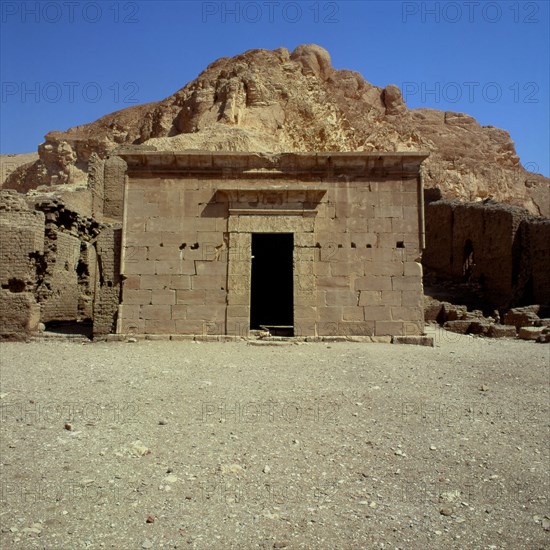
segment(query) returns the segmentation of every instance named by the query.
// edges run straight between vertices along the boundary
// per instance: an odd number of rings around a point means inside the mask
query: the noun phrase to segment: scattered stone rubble
[[[532,305],[523,307],[513,308],[503,314],[496,310],[490,315],[484,315],[483,311],[476,309],[470,311],[466,305],[456,305],[425,296],[425,322],[430,323],[436,323],[449,331],[461,334],[470,334],[495,338],[508,337],[513,338],[517,337],[524,340],[533,340],[540,343],[550,343],[550,318],[545,317],[541,318],[538,313],[548,313],[539,305]]]

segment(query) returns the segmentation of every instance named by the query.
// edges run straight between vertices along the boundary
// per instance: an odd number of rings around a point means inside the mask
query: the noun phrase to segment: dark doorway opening
[[[45,329],[46,333],[58,334],[66,336],[67,338],[74,337],[76,338],[81,337],[93,338],[93,324],[90,318],[85,320],[51,321],[45,323]]]
[[[251,315],[250,321],[252,330],[267,329],[272,335],[293,336],[293,234],[279,233],[275,234],[265,233],[252,234],[252,250]]]

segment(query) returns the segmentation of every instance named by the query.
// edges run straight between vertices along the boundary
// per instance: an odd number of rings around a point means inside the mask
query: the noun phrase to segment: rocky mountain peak
[[[490,126],[482,126],[472,117],[465,114],[427,109],[408,109],[399,88],[392,84],[382,88],[370,84],[357,71],[333,69],[328,51],[317,45],[301,45],[291,52],[284,48],[272,50],[254,49],[233,57],[223,57],[210,64],[196,79],[162,101],[127,108],[102,117],[94,122],[64,131],[51,131],[38,149],[40,160],[13,171],[5,186],[26,190],[39,186],[86,182],[89,161],[93,153],[104,159],[122,145],[142,144],[162,150],[187,150],[191,149],[271,152],[296,151],[393,151],[428,150],[431,154],[425,165],[425,188],[436,195],[467,200],[493,199],[526,207],[532,213],[550,216],[549,179],[524,171],[517,155],[514,144],[507,132]]]

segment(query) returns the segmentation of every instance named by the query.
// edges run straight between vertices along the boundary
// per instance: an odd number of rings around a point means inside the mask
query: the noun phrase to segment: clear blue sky
[[[215,59],[255,48],[295,47],[304,43],[318,43],[330,52],[334,67],[357,70],[371,83],[381,86],[393,83],[401,87],[409,107],[427,107],[473,114],[481,124],[500,127],[510,132],[524,166],[549,176],[549,49],[549,2],[543,1],[354,1],[302,1],[269,0],[232,2],[142,1],[5,1],[1,1],[1,153],[34,152],[47,132],[93,121],[102,115],[135,104],[161,100],[183,86]]]

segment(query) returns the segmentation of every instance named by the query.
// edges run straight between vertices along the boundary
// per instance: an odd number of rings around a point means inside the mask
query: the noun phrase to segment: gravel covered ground
[[[1,454],[2,507],[0,519],[1,549],[193,548],[414,549],[543,549],[550,548],[549,470],[550,346],[521,341],[481,339],[438,331],[435,348],[357,343],[306,343],[271,346],[246,344],[143,341],[135,343],[76,343],[67,341],[1,344]]]

